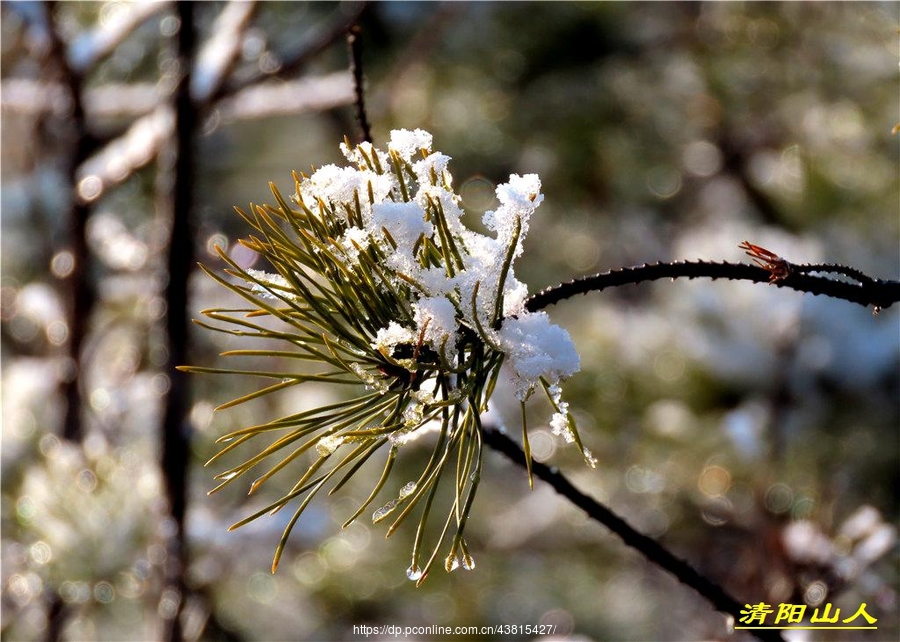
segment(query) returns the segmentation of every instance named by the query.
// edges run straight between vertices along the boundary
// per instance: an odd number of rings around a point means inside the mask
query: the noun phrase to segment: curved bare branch
[[[802,266],[783,261],[787,269],[786,274],[775,275],[771,269],[758,265],[722,262],[690,261],[668,263],[662,262],[612,270],[594,275],[577,279],[542,290],[526,300],[526,309],[536,311],[577,295],[630,284],[635,284],[667,278],[701,278],[750,281],[770,284],[816,295],[824,295],[868,307],[873,306],[876,312],[889,307],[900,299],[900,280],[882,280],[867,276],[857,270],[840,266]],[[856,282],[840,280],[808,273],[814,271],[847,275],[854,274]]]

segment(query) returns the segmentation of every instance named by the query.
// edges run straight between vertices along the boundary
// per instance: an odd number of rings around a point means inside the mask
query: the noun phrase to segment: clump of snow
[[[376,203],[373,207],[372,225],[370,234],[377,238],[384,236],[385,232],[396,245],[396,249],[390,253],[389,266],[402,273],[415,273],[417,269],[413,249],[421,235],[430,236],[434,234],[434,226],[425,219],[425,212],[420,205],[414,202],[390,202]]]
[[[376,234],[385,229],[397,244],[399,248],[408,249],[410,253],[416,240],[423,234],[428,235],[433,234],[433,225],[425,220],[425,213],[421,206],[414,202],[386,202],[374,204],[373,211],[372,232]]]
[[[367,168],[374,169],[370,163],[374,164],[377,161],[383,165],[388,162],[388,157],[384,152],[377,150],[371,142],[365,141],[353,147],[348,146],[346,142],[340,143],[340,148],[346,159],[361,169]]]
[[[570,376],[580,369],[580,360],[571,338],[566,330],[550,322],[547,313],[540,311],[505,320],[500,330],[501,346],[506,353],[516,376],[516,390],[518,398],[524,401],[542,377],[554,383]]]
[[[367,203],[370,185],[376,201],[386,198],[393,186],[388,176],[368,170],[362,170],[350,167],[341,167],[331,164],[322,167],[302,182],[300,192],[296,198],[308,208],[314,211],[318,206],[319,199],[326,204],[348,203],[353,204],[355,195],[359,196],[361,203]]]
[[[409,160],[422,150],[430,150],[432,145],[433,138],[430,133],[420,129],[410,130],[402,130],[393,130],[390,134],[390,138],[388,146],[389,150],[395,152],[404,160]]]
[[[423,159],[413,163],[413,168],[420,186],[434,185],[439,186],[441,182],[445,177],[445,173],[448,163],[452,159],[448,156],[438,152],[434,152]]]
[[[443,350],[447,358],[453,360],[456,355],[456,342],[458,323],[456,316],[456,309],[451,301],[446,297],[439,296],[435,297],[422,297],[414,306],[414,319],[417,325],[417,334],[423,338],[425,343],[435,351],[439,353]]]
[[[412,343],[415,339],[414,333],[409,329],[403,327],[394,321],[390,321],[389,325],[379,330],[372,345],[377,349],[387,354],[391,353],[394,347],[401,344]]]
[[[488,228],[497,232],[497,240],[501,246],[507,247],[511,245],[517,221],[520,227],[519,238],[513,256],[518,257],[522,251],[522,241],[527,234],[530,217],[543,200],[543,195],[540,191],[541,185],[539,177],[535,174],[528,174],[523,176],[511,175],[508,183],[499,185],[496,189],[496,195],[501,204],[497,211],[486,211],[483,217],[483,221]]]
[[[370,241],[370,233],[368,230],[354,226],[347,229],[339,240],[340,246],[352,261],[356,261],[358,258],[359,251],[367,248]]]
[[[329,456],[335,452],[339,446],[343,444],[345,437],[341,435],[329,435],[319,439],[316,444],[316,449],[319,455],[323,457]]]

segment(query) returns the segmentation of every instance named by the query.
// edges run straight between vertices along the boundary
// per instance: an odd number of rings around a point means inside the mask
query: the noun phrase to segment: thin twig
[[[371,129],[365,106],[364,79],[361,45],[361,28],[357,24],[352,26],[347,35],[347,40],[350,53],[350,68],[354,83],[354,89],[356,114],[362,135],[362,140],[371,143],[372,141]]]
[[[629,284],[634,284],[666,278],[702,278],[750,281],[760,283],[766,283],[816,295],[823,295],[866,306],[873,306],[876,312],[889,307],[900,300],[900,281],[875,279],[853,269],[857,284],[804,273],[802,266],[790,265],[790,275],[772,280],[773,271],[757,265],[739,264],[723,262],[686,261],[681,262],[646,264],[639,266],[613,270],[578,279],[543,290],[526,300],[526,308],[531,311],[539,310],[574,296]],[[849,274],[851,269],[847,268],[842,274]]]
[[[693,589],[712,604],[718,610],[732,615],[736,621],[742,617],[741,610],[747,606],[739,602],[719,586],[701,574],[685,561],[675,556],[655,540],[638,532],[606,506],[581,492],[564,476],[555,469],[536,461],[531,463],[533,476],[546,482],[563,497],[586,512],[589,517],[610,529],[627,545],[641,553],[647,560],[671,573],[682,583]],[[484,427],[484,443],[501,453],[518,466],[526,468],[526,460],[524,452],[514,441],[496,429]],[[768,642],[784,641],[782,635],[776,631],[760,630],[751,632],[759,639]]]

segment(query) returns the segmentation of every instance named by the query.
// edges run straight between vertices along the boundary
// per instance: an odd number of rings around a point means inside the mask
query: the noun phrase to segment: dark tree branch
[[[79,441],[83,436],[81,386],[81,354],[96,296],[89,275],[89,253],[86,230],[90,208],[76,193],[77,169],[88,157],[95,143],[88,130],[83,102],[82,78],[67,62],[64,42],[54,26],[57,22],[54,17],[58,4],[50,2],[48,6],[48,33],[50,40],[50,57],[54,62],[71,99],[71,112],[68,119],[72,133],[72,149],[66,163],[65,174],[71,187],[70,208],[67,218],[69,226],[68,240],[73,258],[73,268],[66,280],[66,288],[69,298],[69,331],[68,352],[72,368],[69,376],[62,385],[62,392],[66,402],[66,407],[61,436],[72,441]]]
[[[362,134],[362,140],[371,143],[372,141],[371,128],[368,118],[365,105],[365,94],[361,44],[361,28],[357,25],[353,25],[346,36],[350,52],[350,69],[353,77],[356,115]]]
[[[80,442],[84,436],[82,385],[82,351],[88,331],[88,322],[96,301],[96,293],[89,274],[89,251],[87,239],[87,223],[91,208],[77,195],[77,169],[88,157],[95,142],[88,130],[84,106],[83,78],[68,62],[65,43],[56,26],[60,22],[54,19],[59,4],[49,1],[39,8],[45,12],[46,29],[50,44],[49,58],[69,94],[72,108],[68,118],[72,139],[63,172],[70,187],[69,210],[66,215],[69,248],[73,258],[73,269],[64,282],[68,303],[68,320],[69,332],[67,348],[70,365],[68,376],[61,382],[60,391],[65,401],[65,412],[62,423],[61,437],[72,442]],[[70,612],[58,592],[54,591],[48,601],[46,640],[50,642],[61,640]]]
[[[166,327],[168,336],[169,354],[165,371],[172,380],[165,402],[161,464],[171,516],[175,524],[175,532],[170,541],[165,572],[165,584],[160,611],[163,615],[164,641],[177,642],[183,639],[180,617],[186,586],[184,577],[186,562],[185,530],[190,434],[190,427],[187,417],[189,387],[184,375],[174,367],[188,361],[189,316],[188,311],[188,284],[191,267],[194,263],[193,234],[191,219],[193,189],[195,182],[195,139],[198,117],[190,92],[190,80],[196,45],[196,31],[194,18],[195,2],[183,0],[175,5],[180,24],[177,38],[177,56],[181,76],[175,89],[175,159],[172,190],[173,208],[169,242]]]
[[[674,555],[653,539],[638,532],[607,507],[577,489],[557,470],[535,460],[531,465],[532,474],[545,482],[566,499],[584,511],[592,519],[604,525],[617,535],[627,545],[638,551],[650,562],[668,571],[682,583],[693,589],[712,604],[717,610],[730,614],[738,621],[742,616],[740,612],[745,607],[723,589],[697,571],[688,563]],[[527,468],[526,456],[522,449],[510,438],[496,429],[485,427],[483,434],[485,443],[522,468]],[[766,642],[784,641],[779,631],[757,630],[752,632],[757,638]]]
[[[803,266],[785,262],[790,272],[782,278],[773,278],[772,270],[756,265],[698,261],[646,264],[639,266],[614,270],[578,279],[543,290],[526,300],[526,309],[536,311],[577,295],[630,284],[636,284],[666,278],[701,278],[739,280],[770,284],[816,295],[823,295],[866,306],[873,306],[876,311],[887,308],[900,299],[900,281],[876,279],[865,275],[854,269],[841,266]],[[837,273],[855,278],[857,282],[853,283],[805,273],[808,271]]]

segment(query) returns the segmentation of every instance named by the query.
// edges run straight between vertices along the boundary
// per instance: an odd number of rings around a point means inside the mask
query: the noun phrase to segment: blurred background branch
[[[191,612],[200,603],[186,581],[188,564],[185,516],[189,498],[188,475],[191,449],[190,390],[173,366],[187,361],[190,348],[188,291],[195,247],[196,148],[201,125],[211,117],[214,125],[335,108],[353,101],[352,81],[346,72],[325,74],[263,85],[258,82],[283,76],[273,57],[259,67],[265,71],[226,89],[225,83],[244,56],[257,3],[231,2],[217,14],[209,36],[196,56],[193,2],[98,5],[101,17],[91,29],[72,33],[68,16],[57,15],[68,7],[54,3],[3,7],[24,20],[34,50],[44,52],[49,71],[37,77],[2,77],[3,114],[47,122],[52,129],[59,120],[69,127],[61,137],[62,180],[68,185],[70,209],[63,248],[56,251],[52,264],[70,302],[68,314],[59,322],[66,331],[57,342],[69,348],[59,378],[65,405],[59,434],[78,450],[98,444],[96,429],[115,430],[104,417],[84,416],[85,401],[97,413],[99,396],[85,380],[101,362],[85,353],[105,350],[104,342],[90,338],[90,329],[105,312],[96,312],[96,274],[89,237],[96,236],[104,263],[128,270],[143,268],[146,249],[124,230],[113,243],[101,226],[121,226],[117,219],[93,212],[119,186],[133,185],[139,171],[155,163],[155,225],[167,234],[158,247],[168,257],[162,289],[150,302],[153,318],[165,317],[165,337],[154,358],[163,374],[155,379],[164,408],[161,414],[160,479],[165,490],[168,517],[163,520],[158,610],[164,640],[181,640],[191,633]],[[88,84],[88,79],[103,73],[103,64],[116,59],[117,52],[139,42],[137,34],[155,19],[154,29],[178,40],[170,58],[164,45],[160,50],[161,72],[155,82]],[[67,638],[77,614],[63,585],[48,585],[46,639]],[[343,17],[311,40],[304,53],[292,52],[286,71],[295,71],[343,34],[334,28],[348,20]],[[207,612],[204,627],[226,631]],[[5,321],[9,318],[9,301],[4,299]],[[124,436],[108,432],[107,437],[116,440]]]

